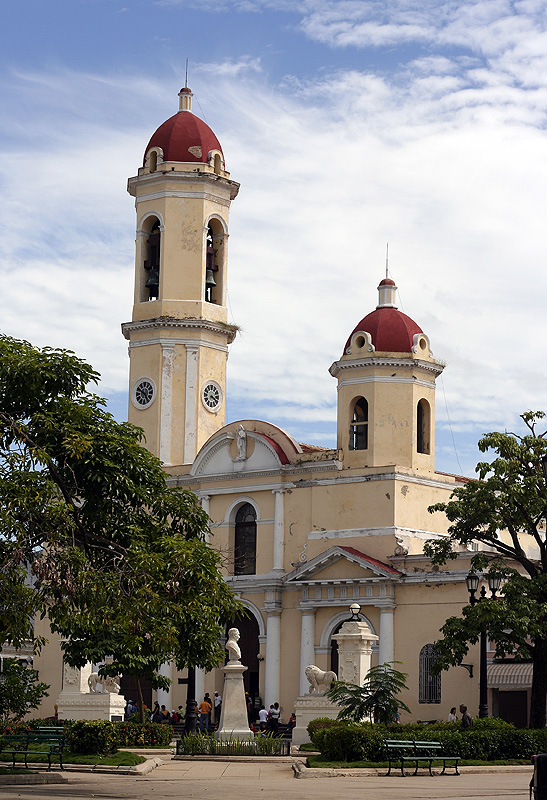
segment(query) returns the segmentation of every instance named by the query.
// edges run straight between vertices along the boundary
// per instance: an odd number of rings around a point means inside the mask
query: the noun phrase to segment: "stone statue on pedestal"
[[[240,634],[238,628],[231,628],[228,632],[228,638],[225,646],[229,654],[229,660],[223,669],[224,673],[224,687],[219,728],[215,735],[219,740],[229,740],[233,739],[250,740],[253,736],[249,726],[245,696],[243,674],[248,668],[241,664],[241,651],[238,644]]]

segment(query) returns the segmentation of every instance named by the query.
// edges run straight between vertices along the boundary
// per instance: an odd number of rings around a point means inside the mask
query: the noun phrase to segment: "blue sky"
[[[242,330],[229,356],[228,418],[269,418],[304,441],[334,445],[336,389],[327,367],[340,356],[348,332],[377,302],[376,285],[382,276],[386,241],[390,242],[390,270],[400,289],[401,308],[429,334],[434,353],[448,363],[437,393],[437,468],[470,474],[478,457],[474,443],[483,431],[518,428],[519,412],[546,407],[545,346],[547,159],[547,7],[543,1],[293,0],[147,0],[116,2],[108,0],[20,1],[4,8],[0,48],[0,200],[4,221],[0,252],[4,271],[2,331],[37,343],[71,348],[92,362],[103,375],[101,390],[118,416],[124,416],[127,400],[127,348],[119,327],[131,314],[135,210],[125,188],[127,177],[135,174],[151,132],[175,111],[187,56],[195,112],[206,119],[221,140],[229,169],[242,188],[232,207],[230,234],[230,312]]]

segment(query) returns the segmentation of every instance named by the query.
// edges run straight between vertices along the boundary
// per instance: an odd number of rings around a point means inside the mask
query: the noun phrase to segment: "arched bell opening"
[[[351,411],[351,418],[349,434],[349,450],[364,450],[368,449],[368,403],[365,398],[361,397],[355,400],[352,404]]]
[[[429,403],[424,399],[420,399],[417,405],[417,453],[430,454],[430,427],[431,413]]]
[[[159,298],[160,280],[161,238],[161,227],[160,222],[157,217],[151,216],[145,222],[143,228],[143,276],[141,296],[141,301],[153,300]]]
[[[205,301],[213,304],[223,305],[224,290],[225,232],[223,225],[219,219],[213,218],[208,223],[206,239],[206,260],[205,283]]]

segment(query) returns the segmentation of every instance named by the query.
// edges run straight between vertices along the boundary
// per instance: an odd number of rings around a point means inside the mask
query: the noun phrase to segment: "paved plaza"
[[[170,761],[143,777],[76,773],[67,773],[68,783],[36,786],[1,786],[1,800],[15,798],[22,800],[74,800],[92,798],[99,800],[154,800],[176,798],[200,800],[241,800],[275,798],[290,800],[332,800],[337,797],[346,800],[422,800],[433,798],[450,798],[468,800],[483,798],[490,800],[524,799],[528,797],[528,785],[532,770],[487,772],[480,774],[464,774],[460,776],[380,777],[376,776],[294,779],[291,765],[267,763],[202,762]]]

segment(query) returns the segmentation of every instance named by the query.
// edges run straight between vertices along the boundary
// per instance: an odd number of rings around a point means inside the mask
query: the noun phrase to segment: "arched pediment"
[[[217,435],[207,442],[198,454],[190,471],[191,476],[208,476],[224,474],[276,470],[282,466],[282,461],[273,443],[258,434],[245,431],[245,441],[247,455],[238,457],[237,435],[230,431],[226,431]]]

